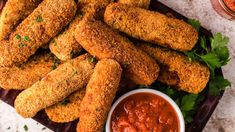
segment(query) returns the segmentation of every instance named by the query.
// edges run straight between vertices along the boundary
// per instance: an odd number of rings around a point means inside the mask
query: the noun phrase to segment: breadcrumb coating
[[[142,8],[147,9],[149,8],[150,2],[152,0],[117,0],[117,2],[124,4],[130,5],[131,6],[138,7]]]
[[[158,81],[159,81],[166,84],[174,86],[180,90],[182,90],[191,93],[197,94],[203,90],[206,86],[209,80],[210,74],[209,68],[205,65],[197,61],[194,61],[190,62],[187,57],[183,54],[175,51],[160,47],[159,46],[153,47],[151,45],[141,43],[143,44],[139,44],[139,47],[155,59],[157,60],[157,61],[160,65],[160,69],[161,69],[159,74]]]
[[[89,80],[92,73],[93,73],[93,69],[95,65],[95,62],[90,62],[89,59],[93,57],[88,54],[85,54],[69,61],[61,65],[57,68],[48,74],[40,81],[36,82],[36,83],[19,94],[15,100],[15,101],[14,105],[16,110],[22,117],[29,118],[35,116],[37,112],[43,109],[59,102],[66,98],[69,95],[75,91],[85,87]]]
[[[0,40],[6,39],[7,37],[21,21],[25,19],[39,4],[42,0],[7,0],[7,1],[1,13],[0,18]]]
[[[123,32],[132,37],[156,44],[176,50],[183,51],[188,51],[192,49],[195,45],[198,39],[198,33],[193,27],[182,20],[179,20],[174,18],[170,18],[162,14],[155,11],[151,11],[143,9],[136,7],[132,7],[128,5],[119,3],[114,3],[107,6],[104,16],[104,21],[110,26]]]
[[[115,96],[116,92],[118,88],[121,77],[122,69],[118,62],[114,60],[110,59],[103,59],[98,62],[95,68],[90,80],[87,85],[86,89],[86,93],[81,103],[80,114],[81,112],[79,122],[77,126],[77,131],[80,132],[101,132],[105,123],[108,113],[111,107],[112,102]]]
[[[44,0],[16,29],[16,31],[10,35],[9,41],[1,42],[0,51],[0,64],[6,66],[11,66],[15,64],[21,64],[27,61],[28,58],[35,53],[37,49],[50,41],[55,35],[61,31],[63,27],[67,25],[74,16],[76,11],[76,3],[72,0]]]
[[[35,83],[41,79],[48,73],[52,70],[53,62],[54,57],[48,52],[47,52],[40,54],[38,53],[34,55],[25,63],[19,66],[8,67],[4,67],[0,66],[0,87],[4,88],[5,89],[25,89],[31,86]]]
[[[92,55],[99,59],[110,58],[108,59],[113,59],[119,62],[124,68],[125,75],[132,80],[137,84],[144,84],[149,85],[154,82],[157,78],[159,70],[159,67],[155,60],[150,57],[145,53],[141,50],[135,47],[133,43],[123,36],[122,36],[103,23],[99,21],[88,21],[82,20],[84,21],[80,22],[75,32],[75,36],[76,40],[80,43],[82,47]]]

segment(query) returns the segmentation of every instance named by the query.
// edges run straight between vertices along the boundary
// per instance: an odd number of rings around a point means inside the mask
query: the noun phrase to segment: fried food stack
[[[89,131],[93,132],[102,131],[105,122],[110,108],[117,91],[130,85],[121,83],[129,81],[129,84],[144,85],[150,85],[157,80],[180,90],[196,94],[200,92],[206,87],[210,74],[208,67],[196,61],[188,62],[187,57],[180,51],[190,51],[196,45],[198,38],[198,33],[192,26],[181,20],[170,18],[163,14],[156,12],[147,10],[151,0],[119,0],[115,3],[110,0],[81,0],[77,3],[73,0],[33,0],[29,2],[12,0],[8,1],[1,14],[0,21],[0,86],[5,89],[25,89],[17,97],[14,104],[17,112],[22,116],[29,118],[35,116],[39,111],[44,109],[51,120],[57,122],[68,122],[80,118],[76,131],[82,132]],[[127,37],[131,37],[142,41],[140,42],[133,42]],[[49,44],[49,49],[42,48]],[[8,18],[10,14],[15,17]],[[18,4],[17,8],[12,7]],[[9,38],[5,37],[9,34]]]

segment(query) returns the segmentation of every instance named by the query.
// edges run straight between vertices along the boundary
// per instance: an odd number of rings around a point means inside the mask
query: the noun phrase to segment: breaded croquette
[[[105,122],[113,100],[115,96],[121,77],[122,69],[118,62],[114,60],[110,59],[103,59],[98,62],[91,77],[91,78],[88,83],[86,89],[86,93],[81,103],[80,114],[79,122],[77,126],[77,132],[102,132],[103,128]]]
[[[163,83],[174,86],[181,90],[191,93],[197,94],[203,90],[206,86],[209,80],[210,74],[209,68],[205,65],[201,64],[200,62],[196,61],[189,62],[188,58],[184,54],[164,48],[160,47],[152,47],[151,45],[141,43],[143,44],[139,44],[139,47],[144,51],[157,60],[157,61],[160,65],[160,70],[161,68],[159,75],[158,80]]]
[[[102,59],[106,58],[113,59],[119,62],[125,69],[125,75],[137,84],[144,84],[149,85],[154,82],[157,78],[159,70],[159,67],[155,60],[150,57],[145,53],[141,50],[135,47],[133,43],[128,40],[128,39],[114,31],[108,26],[100,21],[82,20],[84,21],[80,22],[75,32],[75,36],[76,40],[80,43],[83,48],[98,59]]]
[[[143,9],[136,7],[132,7],[128,5],[119,3],[114,3],[107,6],[104,16],[104,21],[110,26],[123,32],[132,37],[156,44],[176,50],[183,51],[188,51],[192,49],[195,45],[198,39],[198,32],[190,25],[183,21],[174,18],[170,18],[160,13]]]
[[[48,73],[52,70],[53,62],[54,57],[50,54],[51,53],[46,52],[42,54],[40,54],[38,53],[34,55],[25,63],[19,66],[7,67],[0,67],[0,87],[4,88],[5,89],[23,89],[27,88],[31,86],[42,78]]]
[[[124,4],[130,5],[131,6],[138,7],[142,8],[147,9],[149,8],[150,2],[152,0],[117,0],[117,2]]]
[[[7,37],[10,33],[17,25],[18,24],[32,12],[39,4],[42,0],[7,0],[7,1],[1,13],[0,18],[0,40],[2,40]]]
[[[68,60],[72,58],[74,53],[79,53],[82,49],[82,48],[79,43],[75,40],[74,36],[74,32],[78,23],[81,21],[82,17],[82,15],[81,14],[77,14],[74,20],[72,21],[67,29],[56,37],[50,42],[49,47],[52,53],[57,56],[60,60],[64,61]]]
[[[31,55],[35,53],[38,48],[45,44],[58,33],[62,30],[63,27],[67,25],[74,16],[76,11],[76,3],[72,0],[44,0],[16,29],[16,31],[10,35],[9,43],[8,41],[1,42],[0,51],[0,64],[6,66],[11,66],[15,64],[21,64],[26,61]]]
[[[82,48],[79,43],[75,40],[74,36],[74,32],[78,24],[82,19],[84,17],[98,17],[102,16],[103,19],[104,8],[109,4],[110,0],[86,0],[82,0],[78,2],[78,10],[76,16],[67,29],[52,40],[50,44],[50,48],[51,52],[57,56],[60,60],[65,61],[70,59],[74,56],[72,55],[75,54],[79,53],[82,49]],[[100,15],[99,13],[99,10],[103,10]]]
[[[67,98],[60,102],[56,104],[45,109],[46,113],[50,120],[61,123],[72,121],[79,118],[80,114],[80,104],[85,94],[86,89],[84,88],[83,88],[68,96]]]
[[[19,94],[16,99],[14,105],[17,112],[23,117],[31,117],[35,116],[37,112],[43,109],[59,102],[66,98],[69,95],[75,91],[85,87],[89,80],[92,73],[93,73],[93,69],[95,65],[95,62],[90,62],[89,59],[93,57],[88,54],[85,54],[74,59],[70,60],[63,64],[59,65],[56,69],[52,71],[39,81]]]

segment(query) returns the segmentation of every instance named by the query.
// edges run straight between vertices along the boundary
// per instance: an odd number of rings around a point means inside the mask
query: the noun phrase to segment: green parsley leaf
[[[24,36],[23,39],[25,41],[30,41],[30,40],[28,36]]]
[[[200,28],[200,22],[198,20],[192,19],[188,19],[188,21],[187,22],[191,25],[199,32]]]
[[[209,53],[205,55],[200,55],[200,57],[207,65],[210,69],[212,73],[213,76],[214,74],[215,67],[216,68],[220,68],[221,66],[221,64],[219,58],[215,55],[217,54],[211,53]]]
[[[91,63],[95,61],[96,59],[94,55],[93,57],[89,59],[90,64]]]
[[[56,56],[53,56],[52,60],[53,62],[53,64],[51,68],[53,70],[55,70],[61,62],[60,61]]]
[[[38,22],[42,22],[43,20],[42,16],[40,15],[36,17],[36,21]]]
[[[189,62],[192,62],[192,60],[196,60],[197,56],[196,56],[194,51],[187,51],[189,52],[184,52],[184,53],[188,58]]]
[[[208,53],[209,51],[206,45],[206,38],[207,37],[204,36],[200,37],[200,38],[199,42],[201,47]]]
[[[70,101],[69,99],[65,99],[59,104],[64,105],[66,105],[71,102]]]
[[[186,95],[182,98],[180,107],[182,111],[185,111],[186,112],[191,110],[195,108],[194,107],[196,100],[198,96],[198,95],[193,94],[190,94]]]
[[[223,78],[223,76],[216,76],[214,79],[210,80],[209,85],[209,92],[210,94],[215,96],[220,94],[220,93],[223,89],[224,91],[227,86],[231,86],[231,84],[228,80]]]
[[[23,125],[25,126],[23,127],[25,131],[28,131],[28,126],[27,125]]]
[[[21,48],[25,46],[26,46],[22,41],[18,46]]]
[[[18,34],[16,34],[15,37],[17,39],[21,39],[21,36]]]

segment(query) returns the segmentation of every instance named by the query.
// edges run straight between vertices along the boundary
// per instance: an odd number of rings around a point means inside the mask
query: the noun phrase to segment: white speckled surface
[[[229,47],[230,51],[231,59],[230,63],[227,66],[223,67],[223,72],[226,78],[232,82],[232,88],[227,89],[223,97],[205,128],[203,132],[235,132],[235,85],[234,87],[235,81],[235,21],[233,22],[225,19],[219,16],[213,9],[211,5],[210,0],[159,0],[180,13],[190,18],[198,19],[204,27],[212,31],[212,33],[220,32],[229,37],[230,39]],[[1,101],[0,102],[0,132],[24,132],[24,125],[27,125],[29,129],[28,132],[50,132],[50,130],[48,129],[41,130],[45,127],[31,119],[24,119],[17,114],[14,109]],[[7,128],[10,127],[10,129]]]

